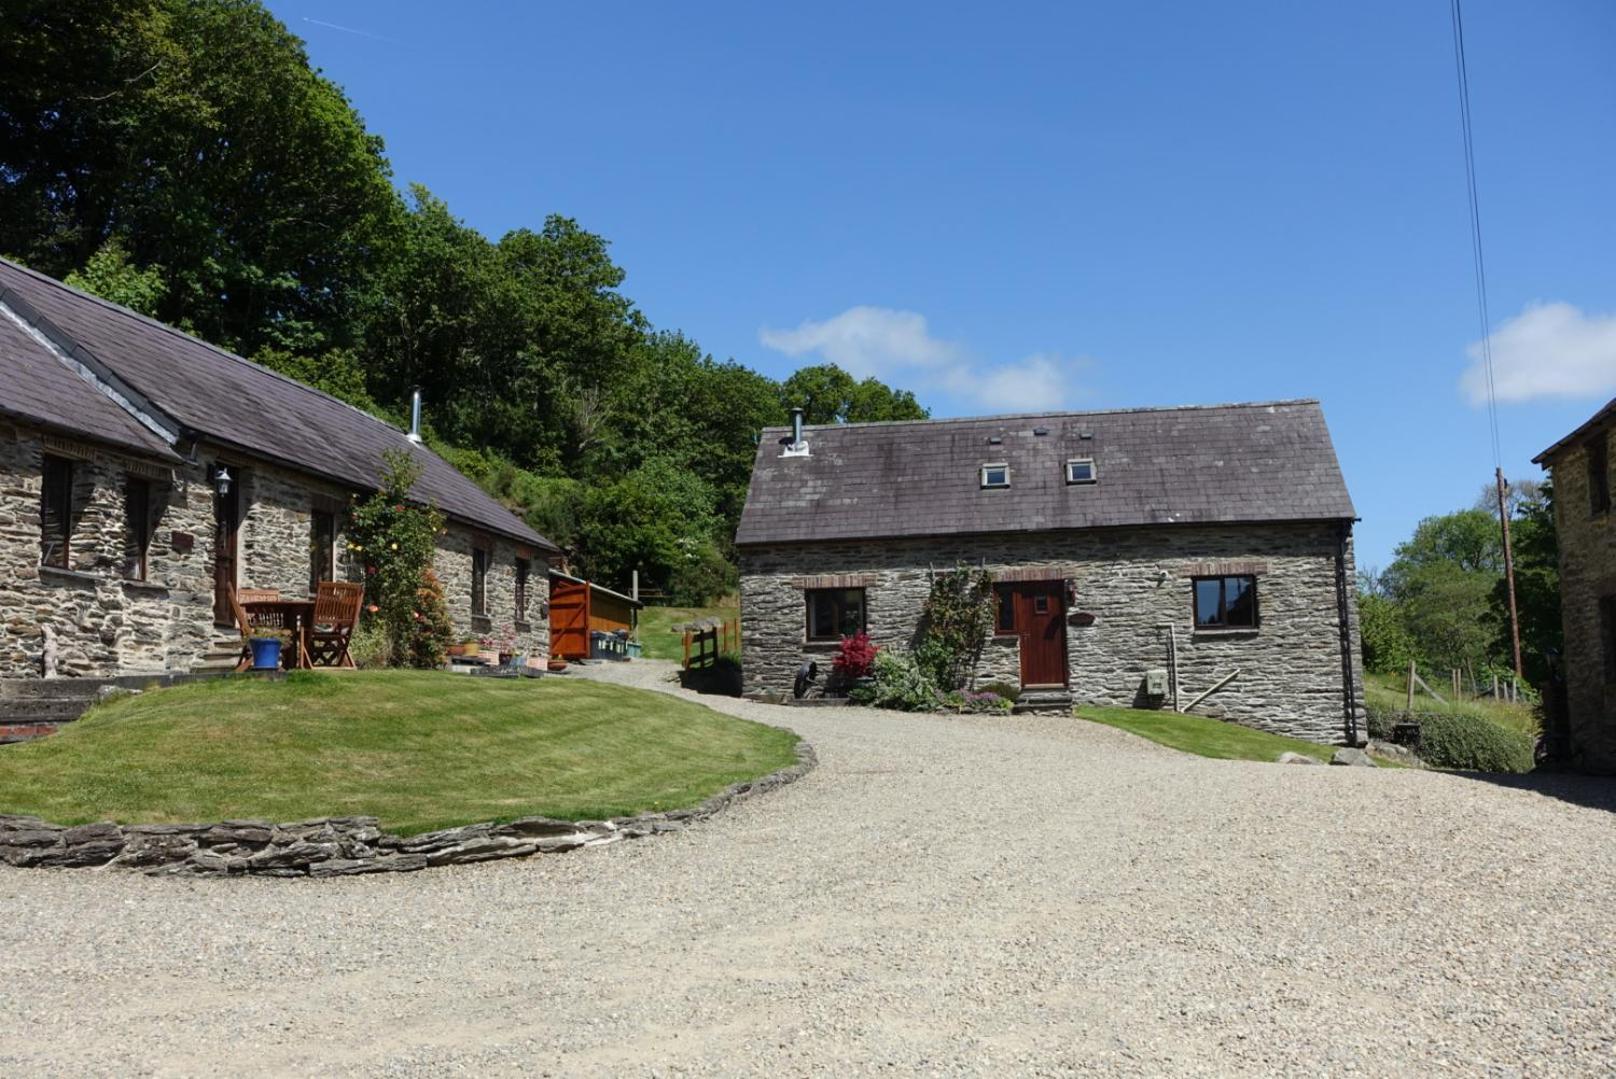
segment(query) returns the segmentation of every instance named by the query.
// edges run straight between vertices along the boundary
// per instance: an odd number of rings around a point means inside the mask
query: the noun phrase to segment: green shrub
[[[378,617],[365,615],[351,638],[349,652],[357,667],[364,669],[373,669],[391,666],[392,654],[390,638],[386,628]]]
[[[1420,757],[1433,767],[1482,772],[1521,773],[1531,771],[1534,765],[1534,740],[1529,734],[1507,728],[1476,715],[1460,712],[1421,712],[1414,715],[1421,725]]]
[[[930,680],[944,689],[953,691],[964,687],[992,629],[995,614],[992,576],[985,570],[961,565],[934,578],[923,610],[915,657]]]
[[[1387,742],[1392,739],[1393,728],[1401,712],[1372,702],[1365,702],[1366,726],[1369,737]]]
[[[923,711],[935,709],[941,702],[941,696],[934,682],[921,668],[912,653],[886,648],[876,654],[872,675],[868,682],[857,684],[849,691],[849,696],[858,703],[902,711]]]

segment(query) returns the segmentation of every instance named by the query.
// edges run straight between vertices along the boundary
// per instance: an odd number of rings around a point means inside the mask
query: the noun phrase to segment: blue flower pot
[[[278,669],[280,660],[281,641],[277,638],[251,638],[250,643],[254,670],[265,670]]]

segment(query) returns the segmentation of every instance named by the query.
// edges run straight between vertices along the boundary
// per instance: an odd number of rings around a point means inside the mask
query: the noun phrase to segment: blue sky
[[[270,4],[385,140],[400,183],[422,182],[491,237],[559,211],[611,239],[630,294],[658,327],[684,330],[710,351],[778,375],[826,357],[916,391],[938,416],[1047,407],[1095,408],[1313,396],[1321,398],[1359,511],[1359,565],[1383,565],[1420,517],[1470,504],[1493,470],[1486,411],[1475,402],[1472,350],[1478,338],[1448,10],[1446,0],[1361,0],[1353,4],[1239,3],[1019,4],[467,4],[274,0]],[[1467,1],[1466,28],[1506,474],[1537,476],[1528,459],[1616,394],[1616,71],[1616,3]]]

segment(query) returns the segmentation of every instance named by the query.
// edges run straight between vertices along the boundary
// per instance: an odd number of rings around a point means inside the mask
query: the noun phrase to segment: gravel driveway
[[[711,701],[717,708],[798,729],[816,745],[822,765],[803,781],[685,833],[572,854],[396,876],[315,881],[149,879],[121,873],[0,870],[0,1074],[268,1072],[651,1074],[921,1071],[949,1074],[1324,1072],[1607,1073],[1616,1059],[1616,814],[1543,794],[1440,773],[1215,762],[1184,756],[1107,728],[1058,719],[953,719]],[[600,677],[655,682],[668,667],[648,661],[590,672]],[[1603,799],[1611,789],[1583,784],[1576,796]]]

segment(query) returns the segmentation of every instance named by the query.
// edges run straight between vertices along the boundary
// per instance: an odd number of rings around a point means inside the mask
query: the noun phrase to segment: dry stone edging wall
[[[404,837],[382,832],[375,817],[350,816],[278,824],[262,820],[233,820],[210,824],[116,824],[111,821],[66,827],[28,816],[0,815],[0,862],[18,867],[128,869],[152,875],[298,877],[329,877],[388,872],[410,872],[430,867],[561,852],[681,830],[736,803],[794,782],[817,766],[817,757],[810,743],[798,741],[795,764],[754,780],[733,784],[694,807],[598,821],[569,821],[532,816],[501,824],[480,823]]]

